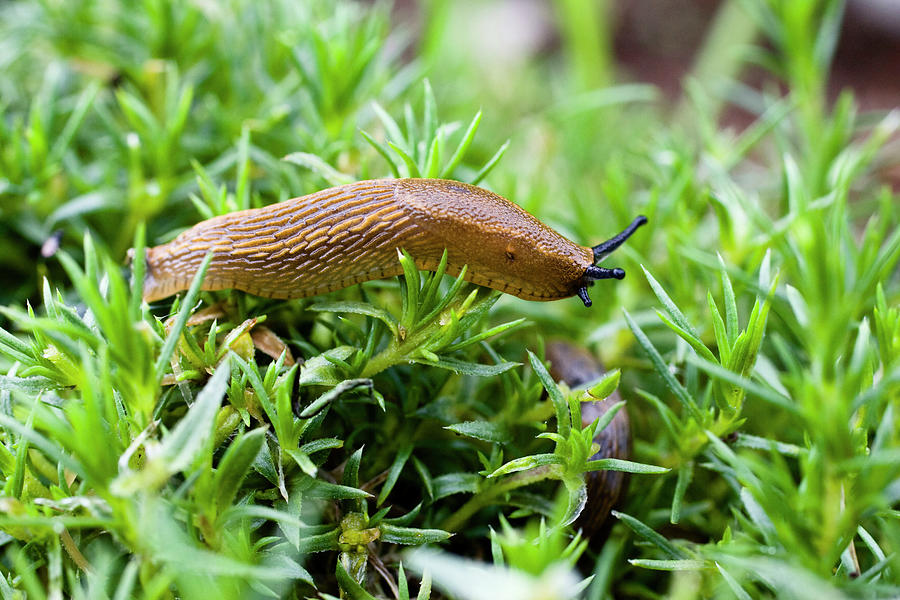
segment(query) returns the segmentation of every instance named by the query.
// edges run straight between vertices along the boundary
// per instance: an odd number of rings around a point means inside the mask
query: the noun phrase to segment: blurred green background
[[[559,0],[342,2],[36,0],[0,3],[0,272],[2,476],[0,590],[4,597],[226,597],[403,596],[401,561],[435,580],[434,597],[483,598],[640,597],[894,597],[900,593],[900,434],[895,414],[900,397],[900,236],[898,232],[900,8],[893,2],[822,0]],[[547,304],[505,297],[450,304],[462,324],[425,318],[419,331],[430,355],[403,346],[380,324],[428,315],[391,282],[344,290],[325,299],[280,304],[228,293],[202,294],[202,308],[225,306],[212,322],[169,319],[195,309],[183,300],[144,306],[123,278],[127,251],[138,240],[156,246],[203,218],[304,195],[342,182],[419,172],[475,181],[507,197],[580,244],[597,244],[645,213],[648,224],[608,262],[629,271],[626,280],[595,285],[589,311],[576,298]],[[671,471],[636,475],[607,541],[584,543],[551,503],[558,487],[571,509],[589,466],[560,449],[577,447],[576,433],[562,431],[566,402],[540,399],[539,368],[544,339],[562,336],[586,347],[622,376],[618,386],[633,421],[634,460]],[[516,496],[488,475],[509,462],[552,452],[561,466],[527,496]],[[253,349],[248,318],[263,321],[306,364],[300,372]],[[359,553],[336,541],[347,528],[384,536]],[[457,532],[440,553],[401,554],[396,545],[444,541],[443,528]],[[230,349],[239,353],[229,378],[207,380]],[[201,388],[228,400],[202,415]],[[178,422],[215,433],[194,445]],[[566,438],[555,449],[534,435],[548,428]],[[319,418],[302,414],[316,395],[327,408]],[[453,359],[463,374],[434,367]],[[371,396],[347,383],[364,378]],[[341,530],[347,513],[366,515]],[[355,460],[358,479],[341,479]],[[370,376],[373,355],[386,370]],[[158,441],[166,461],[151,461]],[[506,333],[485,343],[479,333]]]

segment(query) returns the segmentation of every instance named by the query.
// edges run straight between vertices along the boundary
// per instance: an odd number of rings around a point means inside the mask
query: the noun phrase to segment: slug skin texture
[[[326,293],[362,282],[402,274],[397,249],[407,250],[420,270],[435,270],[446,247],[449,274],[458,275],[463,265],[468,265],[466,280],[528,300],[547,301],[573,296],[586,286],[586,271],[595,263],[592,249],[574,243],[503,197],[478,187],[454,181],[431,179],[391,179],[356,182],[261,208],[236,212],[206,220],[179,235],[173,242],[148,249],[144,298],[151,302],[187,289],[207,252],[215,253],[203,283],[202,290],[236,289],[268,298],[299,298]]]

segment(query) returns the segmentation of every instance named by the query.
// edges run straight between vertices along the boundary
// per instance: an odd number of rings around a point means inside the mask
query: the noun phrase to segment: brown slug
[[[241,211],[202,221],[169,243],[147,250],[144,298],[152,302],[188,288],[207,252],[215,253],[201,288],[205,290],[235,289],[270,298],[300,298],[334,291],[360,282],[399,275],[402,271],[396,252],[402,248],[414,257],[417,268],[430,271],[437,267],[445,249],[448,253],[447,273],[457,276],[464,265],[469,265],[464,279],[529,300],[546,301],[578,295],[587,307],[592,304],[586,289],[594,280],[625,277],[624,270],[603,268],[594,265],[622,244],[647,218],[639,216],[620,234],[592,248],[575,244],[508,200],[482,188],[450,180],[426,179],[387,179],[356,182],[261,208]]]
[[[602,541],[608,532],[607,519],[612,509],[616,508],[624,498],[628,484],[628,474],[620,471],[603,470],[587,473],[587,505],[576,523],[589,539]],[[564,341],[555,341],[547,344],[546,357],[550,364],[550,373],[555,380],[564,382],[572,388],[596,381],[605,373],[601,364],[587,351]],[[591,459],[615,458],[627,460],[631,458],[632,448],[629,417],[623,406],[615,415],[607,427],[597,433],[593,441],[599,445],[599,450]],[[617,390],[609,398],[582,403],[582,425],[587,426],[621,400]]]

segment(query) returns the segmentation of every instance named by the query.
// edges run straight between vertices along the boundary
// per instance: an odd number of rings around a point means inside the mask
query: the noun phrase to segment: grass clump
[[[413,43],[383,7],[305,2],[199,4],[152,1],[132,8],[105,0],[62,3],[15,2],[0,8],[0,255],[2,262],[0,352],[0,592],[9,598],[342,597],[358,598],[785,597],[891,597],[900,594],[897,401],[900,396],[900,234],[897,195],[879,179],[898,126],[897,114],[860,114],[850,92],[827,102],[827,75],[842,16],[842,2],[742,0],[725,3],[676,110],[669,114],[651,85],[609,85],[617,77],[602,13],[582,20],[572,1],[555,5],[563,52],[503,67],[514,101],[478,78],[493,76],[467,62],[454,3],[428,3],[422,37]],[[584,244],[599,239],[643,212],[651,223],[621,251],[631,273],[588,312],[576,301],[526,304],[436,273],[419,273],[405,254],[399,281],[373,282],[324,297],[288,302],[198,289],[150,307],[140,299],[144,250],[198,220],[359,179],[383,177],[444,177],[491,186]],[[594,348],[613,370],[591,393],[623,395],[634,426],[634,461],[591,460],[593,439],[613,415],[586,426],[580,421],[582,393],[554,383],[542,358],[544,335],[564,335]],[[635,473],[606,540],[584,539],[573,524],[590,506],[584,474],[605,468]],[[753,91],[734,82],[752,60],[787,92]],[[728,101],[755,115],[740,133],[719,124]],[[134,273],[122,268],[127,248],[134,248]]]

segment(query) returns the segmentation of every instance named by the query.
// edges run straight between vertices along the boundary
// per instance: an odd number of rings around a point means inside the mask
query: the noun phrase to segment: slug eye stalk
[[[627,227],[621,232],[615,236],[597,245],[592,248],[595,264],[603,259],[610,254],[625,242],[638,228],[647,223],[647,217],[640,215]]]
[[[591,280],[610,279],[615,279],[622,280],[625,276],[625,271],[620,268],[614,268],[612,269],[594,266],[588,266],[585,272],[585,277]]]
[[[640,215],[632,221],[632,223],[621,232],[613,237],[593,247],[594,264],[599,262],[614,251],[626,241],[638,228],[647,223],[647,217]],[[586,307],[590,307],[592,303],[587,291],[587,286],[591,285],[595,280],[606,279],[615,279],[622,280],[625,276],[625,271],[620,268],[605,268],[592,265],[585,270],[584,276],[585,284],[577,289],[576,293]]]

